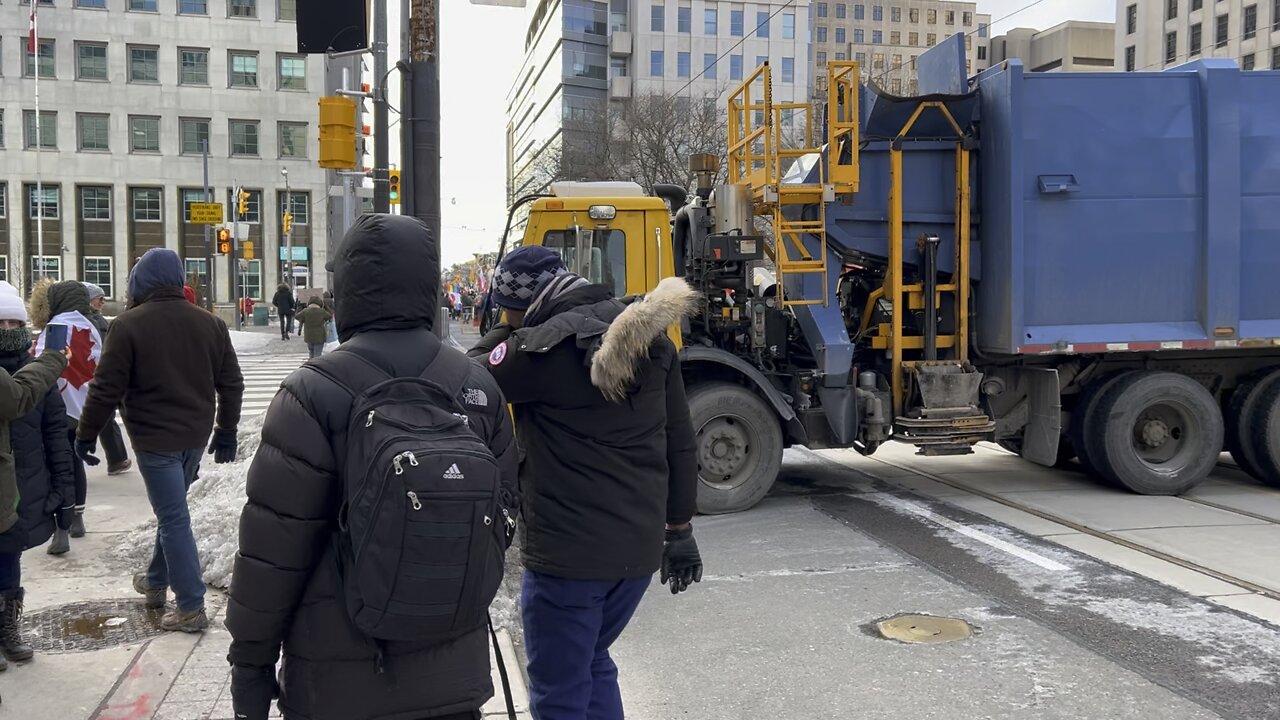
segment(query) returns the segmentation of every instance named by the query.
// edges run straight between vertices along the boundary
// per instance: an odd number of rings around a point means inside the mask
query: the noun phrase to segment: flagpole
[[[41,277],[44,277],[44,251],[43,240],[44,196],[41,170],[42,136],[42,119],[40,109],[40,65],[37,16],[39,0],[28,0],[31,4],[31,29],[29,44],[29,50],[34,62],[35,92],[36,164],[37,188],[37,253]],[[31,285],[35,283],[35,275],[33,266]]]

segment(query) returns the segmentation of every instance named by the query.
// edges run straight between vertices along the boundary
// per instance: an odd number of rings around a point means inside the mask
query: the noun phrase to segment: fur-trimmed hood
[[[672,277],[661,281],[651,293],[631,303],[610,323],[598,349],[591,356],[591,381],[608,400],[616,402],[623,399],[635,378],[638,361],[647,356],[650,347],[670,326],[696,314],[699,309],[699,295],[684,279]]]

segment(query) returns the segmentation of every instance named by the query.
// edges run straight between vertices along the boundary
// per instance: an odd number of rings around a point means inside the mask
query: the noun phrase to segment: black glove
[[[672,594],[676,594],[687,589],[692,583],[700,582],[703,572],[702,560],[690,525],[682,530],[666,530],[662,565],[660,577],[661,583],[670,585]]]
[[[233,665],[231,673],[231,689],[234,717],[238,720],[266,720],[270,711],[271,700],[279,696],[279,689],[274,674],[274,668],[239,665]]]
[[[93,454],[96,452],[96,440],[85,440],[77,437],[74,446],[75,453],[87,466],[96,466],[102,461]]]
[[[232,462],[236,459],[237,443],[237,435],[236,430],[215,429],[208,454],[214,455],[215,464],[223,464]]]
[[[74,506],[67,506],[58,509],[54,514],[57,527],[63,530],[69,530],[75,517],[75,510]]]

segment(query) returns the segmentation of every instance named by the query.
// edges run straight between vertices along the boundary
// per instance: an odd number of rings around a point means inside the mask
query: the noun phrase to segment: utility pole
[[[420,269],[434,277],[440,276],[439,251],[441,240],[440,176],[440,128],[438,0],[411,0],[409,50],[411,89],[407,123],[412,127],[412,164],[404,166],[411,171],[408,193],[412,199],[411,213],[426,223],[430,233],[430,241],[436,244],[435,267]]]
[[[206,269],[205,289],[206,297],[206,310],[213,312],[213,299],[215,291],[213,258],[211,238],[211,226],[204,224],[204,234]],[[213,198],[209,180],[209,155],[208,140],[204,139],[202,143],[203,165],[203,180],[205,196],[205,202],[209,203],[213,202]]]
[[[236,330],[241,330],[241,305],[239,285],[239,266],[240,220],[241,214],[239,210],[240,198],[243,189],[236,181],[232,200],[233,228],[230,246],[229,265],[229,273],[231,289],[231,297],[233,308],[233,325]]]
[[[286,278],[286,282],[292,294],[294,287],[292,248],[292,229],[291,214],[292,200],[287,169],[282,167],[281,171],[285,184],[285,193],[284,208],[281,214],[282,224],[284,228],[284,261],[283,265]]]
[[[373,0],[374,41],[373,46],[375,82],[372,89],[374,98],[374,134],[373,203],[373,210],[377,213],[390,213],[388,185],[386,181],[389,164],[389,115],[386,82],[388,71],[388,5],[391,0]]]

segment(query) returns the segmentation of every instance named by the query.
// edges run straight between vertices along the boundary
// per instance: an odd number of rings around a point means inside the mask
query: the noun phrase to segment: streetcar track
[[[1069,528],[1073,530],[1219,580],[1271,599],[1280,600],[1280,589],[1267,587],[1196,562],[1188,560],[1119,536],[1111,532],[1096,529],[1054,513],[1036,508],[986,490],[940,475],[877,457],[868,457],[868,459],[994,502],[1005,506]],[[1246,517],[1263,520],[1271,525],[1280,524],[1274,519],[1205,501],[1188,498],[1181,499]],[[875,480],[892,485],[898,485],[892,478],[880,478],[808,449],[796,447],[820,460],[870,475]],[[946,504],[946,498],[933,498],[938,502]]]

